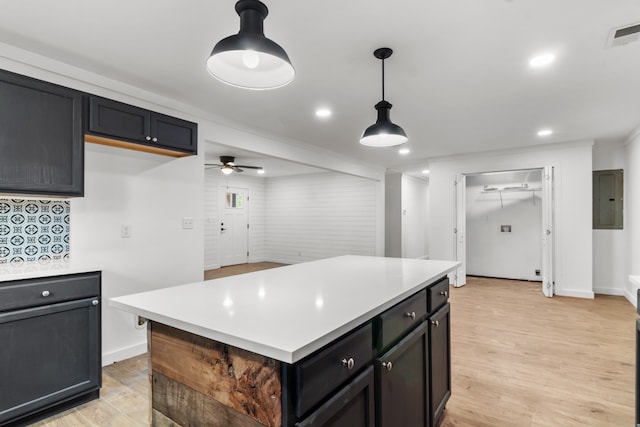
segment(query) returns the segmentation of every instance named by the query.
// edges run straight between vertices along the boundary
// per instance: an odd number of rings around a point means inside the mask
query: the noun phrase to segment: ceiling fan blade
[[[236,165],[236,167],[239,167],[249,169],[263,169],[263,167],[259,166],[240,165]]]
[[[244,170],[238,166],[234,166],[233,169],[234,171],[239,173],[244,172]]]

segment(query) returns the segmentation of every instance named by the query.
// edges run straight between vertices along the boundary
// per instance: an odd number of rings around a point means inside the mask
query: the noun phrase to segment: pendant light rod
[[[385,101],[385,59],[389,58],[392,55],[393,51],[391,48],[383,47],[384,48],[379,48],[374,51],[374,55],[377,59],[381,59],[382,65],[382,100]]]

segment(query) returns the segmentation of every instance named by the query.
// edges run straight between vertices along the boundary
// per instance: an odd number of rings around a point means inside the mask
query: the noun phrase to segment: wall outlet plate
[[[182,228],[185,229],[193,229],[194,227],[194,221],[193,217],[183,217],[182,220]]]

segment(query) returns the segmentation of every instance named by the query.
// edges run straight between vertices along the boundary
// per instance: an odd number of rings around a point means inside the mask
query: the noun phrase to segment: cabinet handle
[[[389,373],[392,370],[393,366],[392,362],[383,362],[382,365]]]
[[[152,142],[157,142],[158,140],[158,138],[157,137],[153,137],[152,140]]]
[[[441,295],[445,297],[449,296],[448,295],[448,291],[441,291],[440,294]]]
[[[412,318],[410,319],[415,319],[416,316],[415,312],[407,312],[406,314],[405,312],[405,317]]]
[[[354,368],[355,362],[353,358],[349,358],[347,359],[343,359],[342,361],[342,365],[346,367],[350,370]]]
[[[43,291],[42,292],[42,297],[48,297],[50,294],[51,293],[47,290]]]
[[[149,140],[150,142],[151,138],[150,136],[146,136],[145,138],[148,142]]]
[[[99,301],[97,300],[93,300],[92,302],[92,306],[93,305],[95,306],[99,304]]]
[[[437,327],[439,326],[439,321],[437,320],[432,320],[431,323]]]

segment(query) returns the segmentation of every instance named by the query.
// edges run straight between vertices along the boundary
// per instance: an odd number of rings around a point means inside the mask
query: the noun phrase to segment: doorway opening
[[[553,167],[530,169],[459,174],[454,182],[456,195],[454,239],[455,256],[462,264],[453,277],[455,287],[463,286],[466,282],[466,275],[493,277],[541,282],[541,290],[545,296],[550,297],[554,294],[553,268]]]

